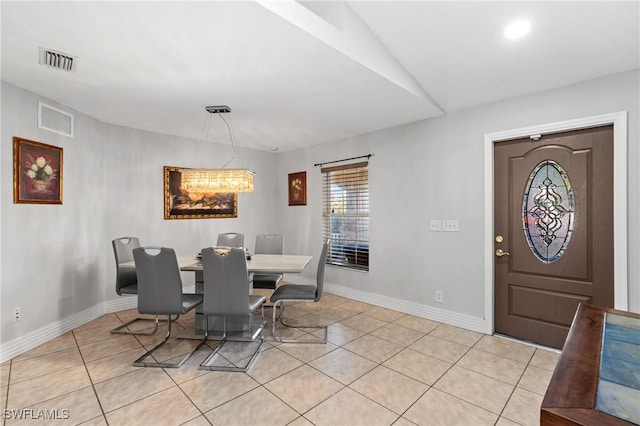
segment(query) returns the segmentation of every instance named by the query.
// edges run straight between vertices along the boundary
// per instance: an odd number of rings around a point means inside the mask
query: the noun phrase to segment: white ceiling
[[[260,150],[287,150],[352,136],[431,117],[480,104],[562,86],[640,67],[640,1],[575,2],[348,1],[254,1],[132,2],[2,2],[2,79],[108,123],[200,140],[209,115],[203,108],[208,105],[228,105],[237,145]],[[40,46],[77,56],[77,72],[66,73],[37,64]],[[505,25],[519,17],[531,20],[532,30],[524,39],[509,41],[502,35]],[[228,144],[226,129],[221,121],[214,121],[210,140]]]

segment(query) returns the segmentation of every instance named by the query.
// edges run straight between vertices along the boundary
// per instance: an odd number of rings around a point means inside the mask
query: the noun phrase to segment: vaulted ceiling
[[[208,105],[230,105],[230,118],[238,145],[263,150],[287,150],[349,137],[436,116],[480,104],[559,87],[640,67],[640,10],[638,1],[570,2],[346,1],[256,1],[112,2],[2,2],[2,79],[108,123],[200,140],[209,115],[204,108]],[[63,52],[76,57],[76,70],[67,73],[38,64],[40,47]],[[507,40],[503,34],[505,26],[518,18],[531,21],[531,32],[519,40]],[[208,139],[228,144],[226,128],[222,122],[214,122]]]

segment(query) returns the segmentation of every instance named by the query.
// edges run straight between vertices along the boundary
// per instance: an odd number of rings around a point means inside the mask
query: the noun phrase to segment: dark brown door
[[[538,141],[528,138],[496,143],[494,152],[495,306],[495,332],[557,348],[562,348],[578,305],[584,302],[613,308],[614,295],[613,252],[613,125],[542,136]]]

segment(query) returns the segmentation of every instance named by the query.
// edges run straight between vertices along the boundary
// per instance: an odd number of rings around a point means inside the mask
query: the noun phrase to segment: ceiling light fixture
[[[517,39],[522,37],[528,33],[530,29],[531,25],[529,21],[524,20],[520,20],[512,23],[505,28],[504,35],[509,39]]]
[[[183,190],[189,193],[207,194],[226,193],[253,192],[254,186],[254,172],[247,169],[224,169],[236,157],[237,153],[233,132],[229,123],[222,115],[224,113],[229,113],[232,111],[227,105],[221,106],[208,106],[204,109],[211,114],[216,114],[226,123],[230,138],[233,154],[231,158],[219,169],[207,169],[203,168],[195,169],[181,169],[181,186]],[[211,120],[210,114],[203,136],[203,142],[206,138]]]

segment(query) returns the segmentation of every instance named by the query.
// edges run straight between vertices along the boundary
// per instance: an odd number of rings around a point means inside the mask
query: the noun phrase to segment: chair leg
[[[285,322],[283,316],[285,308],[284,301],[280,300],[273,303],[273,318],[272,333],[275,340],[282,343],[298,343],[321,344],[327,344],[327,335],[328,331],[326,325],[292,325]],[[284,339],[276,334],[276,327],[278,320],[284,326],[290,328],[295,328],[300,329],[304,328],[309,329],[324,329],[324,336],[320,339],[311,339],[307,340],[299,339]],[[279,317],[277,314],[277,308],[279,303],[281,310]]]
[[[164,320],[159,320],[157,315],[155,318],[136,318],[111,330],[111,334],[117,334],[136,335],[147,336],[155,334],[157,332],[158,326],[159,321],[166,321]],[[127,330],[128,326],[138,321],[154,321],[154,326],[152,331],[133,331]]]
[[[172,329],[172,319],[169,315],[167,319],[168,325],[168,331],[163,341],[158,344],[135,361],[134,360],[133,366],[138,367],[172,368],[178,368],[184,364],[195,352],[197,352],[204,343],[204,340],[202,341],[178,362],[177,363],[157,362],[150,362],[144,361],[147,357],[151,356],[154,352],[166,344],[171,335]],[[156,315],[156,330],[158,325],[158,320]]]
[[[259,344],[252,354],[248,362],[243,366],[238,366],[232,361],[227,359],[232,366],[221,366],[211,365],[210,363],[225,345],[230,340],[227,340],[227,318],[223,315],[223,334],[221,342],[201,364],[200,363],[199,369],[214,371],[241,372],[245,372],[249,370],[250,367],[260,351],[264,340],[261,334],[266,324],[264,320],[264,316],[263,314],[262,324],[258,331],[247,341],[254,342],[259,339]],[[207,329],[206,333],[208,333],[208,318],[207,316],[206,325]],[[207,337],[205,334],[205,341]]]

